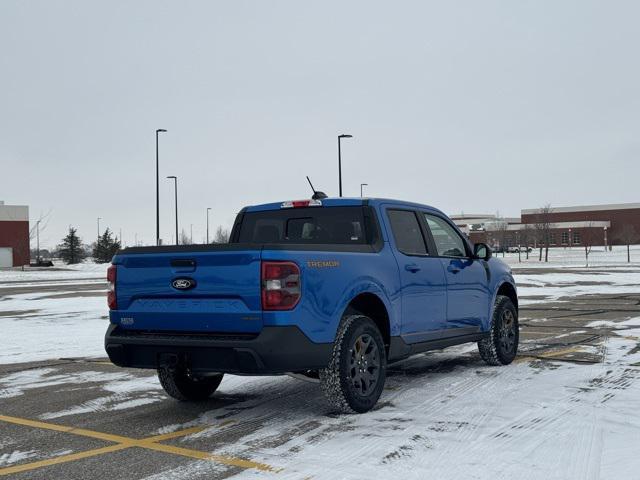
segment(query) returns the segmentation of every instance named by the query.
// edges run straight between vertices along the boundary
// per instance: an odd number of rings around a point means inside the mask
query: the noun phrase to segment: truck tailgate
[[[117,266],[116,292],[117,308],[111,312],[111,321],[124,329],[151,331],[209,333],[217,332],[258,333],[262,328],[260,277],[260,263],[261,251],[257,249],[238,250],[221,248],[213,251],[202,250],[155,253],[128,253],[115,257],[114,262]]]

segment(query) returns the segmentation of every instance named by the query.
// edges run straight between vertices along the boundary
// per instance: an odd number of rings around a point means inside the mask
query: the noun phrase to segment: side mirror
[[[474,254],[476,258],[484,260],[489,260],[492,256],[492,252],[490,248],[487,244],[483,243],[478,243],[474,245]]]

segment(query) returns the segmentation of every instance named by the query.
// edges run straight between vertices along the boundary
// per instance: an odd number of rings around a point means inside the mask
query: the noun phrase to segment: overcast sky
[[[640,201],[640,65],[638,61],[640,2],[570,1],[364,2],[242,1],[172,2],[152,1],[0,1],[0,201],[30,205],[31,220],[51,210],[50,223],[41,241],[49,247],[58,243],[70,224],[77,227],[85,242],[95,239],[97,217],[132,244],[136,232],[140,241],[152,243],[155,235],[155,128],[168,129],[161,139],[161,233],[170,242],[173,229],[173,189],[166,175],[177,175],[182,228],[193,226],[194,241],[203,241],[207,207],[212,207],[211,224],[231,227],[235,214],[243,205],[309,197],[308,174],[318,189],[337,196],[337,133],[350,133],[355,138],[343,142],[343,176],[345,196],[358,196],[360,183],[368,183],[366,194],[429,203],[451,214],[496,212],[515,217],[521,208]]]

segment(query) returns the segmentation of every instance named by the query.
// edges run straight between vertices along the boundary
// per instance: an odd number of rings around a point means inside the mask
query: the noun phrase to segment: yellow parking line
[[[67,462],[74,461],[125,449],[137,447],[202,460],[208,460],[227,465],[248,469],[275,472],[274,468],[266,464],[229,456],[212,454],[207,452],[157,443],[163,441],[200,432],[209,427],[205,426],[196,426],[174,432],[138,439],[50,423],[9,416],[0,415],[0,421],[20,425],[88,437],[115,443],[110,446],[39,461],[4,468],[0,468],[0,476],[18,472],[26,471]],[[217,426],[222,427],[236,422],[228,420]]]
[[[61,425],[37,421],[2,415],[0,415],[0,420],[8,423],[55,431],[93,438],[116,443],[125,443],[129,441],[136,441],[134,439],[127,437],[99,432]]]
[[[556,351],[548,352],[550,353],[544,353],[537,356],[541,357],[555,357],[565,355],[571,353],[576,353],[581,351],[581,347],[579,346],[575,346],[577,347],[572,347]]]
[[[126,444],[117,444],[101,448],[76,453],[53,458],[10,467],[0,468],[0,476],[12,474],[36,469],[68,462],[75,461],[94,456],[101,455],[129,448],[131,447]]]
[[[145,442],[158,442],[180,437],[192,434],[201,432],[207,428],[206,426],[196,426],[183,430],[172,432],[165,434],[158,435],[144,439]]]
[[[544,358],[552,358],[568,354],[573,353],[581,352],[581,345],[576,346],[555,351],[545,352],[539,354],[533,355],[527,355],[527,353],[523,353],[522,355],[518,355],[514,361],[516,363],[537,359]]]
[[[153,450],[203,460],[208,460],[227,465],[248,469],[255,469],[263,471],[275,472],[276,470],[269,465],[233,457],[213,454],[206,452],[168,445],[154,443],[144,444],[143,440],[143,447]]]
[[[145,438],[144,441],[158,442],[167,440],[188,435],[198,433],[210,427],[208,426],[197,426],[177,431]],[[232,424],[237,422],[234,420],[226,420],[217,425],[218,428],[222,428],[228,425]]]
[[[557,336],[558,332],[548,332],[532,331],[528,330],[525,332],[521,332],[520,336],[539,335],[553,337]]]

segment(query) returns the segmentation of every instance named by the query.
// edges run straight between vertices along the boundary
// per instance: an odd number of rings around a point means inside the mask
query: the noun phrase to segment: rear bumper
[[[297,326],[264,327],[259,335],[194,334],[190,335],[158,332],[140,332],[128,331],[111,324],[105,336],[105,349],[111,361],[116,365],[123,367],[156,369],[161,366],[173,366],[177,364],[187,367],[194,372],[211,372],[257,374],[274,374],[324,368],[328,363],[332,347],[332,343],[314,344]]]

